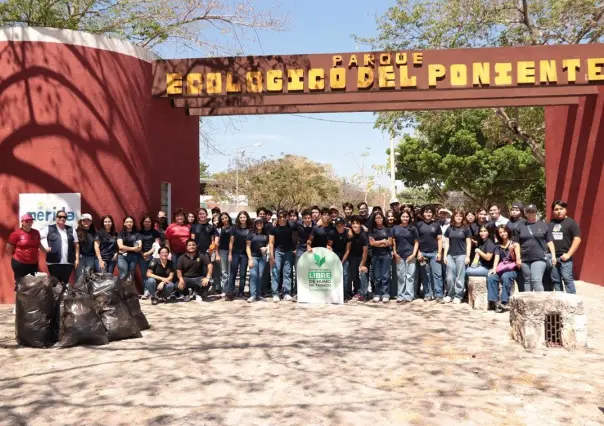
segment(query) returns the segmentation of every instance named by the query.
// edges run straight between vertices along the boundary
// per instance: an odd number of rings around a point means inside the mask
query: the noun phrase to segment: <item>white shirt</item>
[[[501,225],[506,225],[509,221],[509,219],[504,217],[500,215],[498,219],[495,222],[496,227],[497,227]]]
[[[57,229],[61,238],[61,251],[60,264],[68,264],[68,238],[66,229],[62,229],[57,225]],[[40,232],[41,243],[44,248],[48,249],[49,247],[47,238],[49,229],[46,225]],[[72,228],[74,243],[78,243],[79,242],[76,230]],[[46,263],[49,264],[54,264],[52,263]]]

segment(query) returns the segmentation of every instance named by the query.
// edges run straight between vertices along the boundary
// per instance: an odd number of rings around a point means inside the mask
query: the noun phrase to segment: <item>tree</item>
[[[127,40],[144,47],[153,48],[167,42],[177,42],[210,55],[222,53],[242,53],[240,40],[249,35],[257,37],[256,29],[281,30],[286,20],[277,14],[277,6],[261,8],[255,0],[143,0],[5,0],[0,6],[0,25],[13,26],[37,26],[80,30]],[[228,41],[235,41],[238,46],[234,49],[228,45]],[[231,40],[225,39],[224,35],[232,35]]]
[[[254,160],[244,157],[239,158],[239,193],[247,196],[249,205],[262,205],[275,210],[282,209],[300,209],[310,205],[326,203],[335,198],[339,193],[339,181],[330,167],[312,161],[304,157],[292,155],[286,155],[281,158],[273,160],[264,158],[259,160]],[[227,171],[212,175],[217,182],[208,188],[210,194],[220,200],[233,200],[236,188],[236,171],[234,163]]]
[[[492,137],[493,131],[489,126],[490,110],[480,109],[458,111],[421,112],[416,114],[416,127],[414,136],[406,134],[396,148],[396,160],[397,178],[402,180],[408,188],[423,188],[427,185],[430,197],[446,201],[448,191],[461,191],[471,202],[472,206],[485,206],[491,202],[503,202],[510,203],[517,199],[531,201],[540,206],[544,206],[544,176],[543,169],[533,155],[528,145],[520,142],[512,144],[504,139]]]
[[[516,46],[580,43],[594,43],[604,41],[604,2],[596,0],[484,0],[399,0],[377,20],[378,36],[368,38],[356,37],[357,41],[368,44],[373,48],[387,50],[460,48],[469,47]],[[545,163],[543,125],[542,119],[534,119],[543,116],[543,108],[495,108],[491,113],[500,123],[501,129],[511,141],[530,146],[530,151],[541,165]],[[402,112],[380,113],[376,126],[396,134],[414,122],[416,113]]]
[[[208,178],[210,177],[209,168],[209,164],[202,161],[201,160],[199,165],[200,171],[200,178]]]

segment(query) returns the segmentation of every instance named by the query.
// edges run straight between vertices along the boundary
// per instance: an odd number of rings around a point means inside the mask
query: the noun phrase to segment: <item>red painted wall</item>
[[[11,231],[18,227],[18,193],[39,192],[47,193],[76,192],[82,193],[82,212],[90,212],[96,220],[103,214],[111,214],[118,224],[127,213],[139,218],[145,212],[156,212],[160,205],[160,181],[172,182],[172,206],[192,209],[198,206],[198,122],[191,117],[186,117],[181,110],[172,109],[167,101],[151,98],[151,63],[130,56],[99,49],[54,43],[28,42],[0,42],[0,304],[14,301],[12,273],[8,257],[4,253],[6,240]]]
[[[598,96],[583,97],[579,105],[546,107],[546,191],[548,210],[554,200],[561,199],[569,203],[569,215],[579,223],[582,233],[582,245],[574,259],[575,275],[585,281],[604,285],[604,269],[600,263],[604,249],[604,222],[599,218],[604,201],[604,88],[600,87]]]

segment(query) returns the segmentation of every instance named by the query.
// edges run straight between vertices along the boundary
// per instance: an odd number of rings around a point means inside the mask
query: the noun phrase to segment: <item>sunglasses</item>
[[[57,216],[57,219],[62,220],[66,220],[67,218],[67,216]]]

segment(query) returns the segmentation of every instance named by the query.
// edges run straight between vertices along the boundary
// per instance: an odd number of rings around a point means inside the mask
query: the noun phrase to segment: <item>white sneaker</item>
[[[461,304],[461,299],[457,298],[456,297],[453,301],[454,304]]]
[[[274,303],[280,302],[280,300],[279,296],[275,295],[272,299]]]
[[[225,298],[226,297],[226,293],[222,292],[224,293],[221,293],[221,298]]]
[[[382,301],[384,303],[389,303],[390,298],[388,297],[390,296],[385,295],[387,296],[383,296]]]
[[[193,300],[195,301],[193,302],[200,303],[204,303],[204,302],[201,296],[197,295],[195,295]]]
[[[444,303],[448,303],[452,302],[452,298],[448,296],[444,297],[443,301]]]
[[[290,295],[288,294],[284,296],[284,301],[293,301],[293,297]]]
[[[142,300],[146,300],[150,298],[150,294],[148,290],[145,290],[144,293],[141,298]]]
[[[380,297],[379,296],[375,296],[373,299],[373,302],[376,303],[380,301]]]
[[[257,300],[256,299],[253,295],[251,298],[250,296],[247,300],[248,303],[253,303]]]

